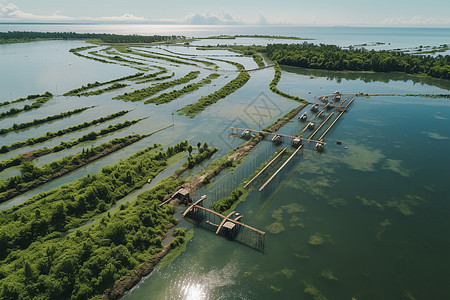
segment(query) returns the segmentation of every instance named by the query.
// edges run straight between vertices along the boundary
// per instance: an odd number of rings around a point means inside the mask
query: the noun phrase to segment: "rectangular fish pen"
[[[196,225],[216,233],[216,235],[220,235],[232,240],[234,240],[249,247],[261,252],[264,252],[265,232],[258,230],[239,221],[242,217],[239,213],[233,212],[226,216],[220,214],[210,209],[201,206],[201,200],[199,200],[186,210],[183,216],[191,219]]]

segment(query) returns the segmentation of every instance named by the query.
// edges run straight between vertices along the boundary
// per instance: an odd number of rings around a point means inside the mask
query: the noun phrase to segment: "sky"
[[[331,26],[354,26],[425,27],[439,27],[450,28],[450,0],[375,0],[371,1],[363,0],[289,0],[184,0],[35,0],[0,0],[0,23],[43,22],[69,23],[84,22],[98,22],[164,24],[223,25],[237,25],[241,24],[266,25]]]

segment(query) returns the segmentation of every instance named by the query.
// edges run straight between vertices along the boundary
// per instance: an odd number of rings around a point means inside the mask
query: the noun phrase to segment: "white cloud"
[[[11,3],[1,9],[3,19],[20,20],[36,20],[57,21],[68,20],[72,20],[75,18],[60,15],[62,14],[58,11],[57,10],[53,15],[47,16],[42,16],[24,12],[18,8],[15,4]]]
[[[209,13],[211,12],[203,13],[197,13],[191,14],[187,16],[181,20],[182,23],[186,23],[194,25],[230,25],[243,24],[243,22],[237,18],[233,16],[228,12],[223,11],[219,13]]]
[[[11,3],[6,6],[2,7],[0,4],[0,20],[21,21],[103,21],[107,22],[116,21],[146,21],[147,19],[142,17],[138,17],[131,14],[126,13],[121,16],[99,17],[98,18],[92,17],[76,17],[64,16],[58,9],[51,15],[37,15],[30,13],[25,12],[20,10],[15,4]]]

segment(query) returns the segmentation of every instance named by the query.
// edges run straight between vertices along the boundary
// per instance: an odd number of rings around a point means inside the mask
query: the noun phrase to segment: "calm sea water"
[[[307,299],[306,287],[329,299],[445,299],[449,296],[450,239],[450,190],[447,182],[450,175],[450,103],[448,99],[397,96],[358,98],[327,138],[326,152],[320,153],[306,150],[272,197],[262,199],[256,190],[236,210],[244,215],[243,222],[267,232],[265,253],[261,253],[197,227],[186,251],[165,269],[158,269],[126,295],[125,299]],[[214,83],[168,104],[156,106],[110,100],[122,91],[85,98],[69,98],[58,96],[38,110],[0,121],[1,129],[23,121],[80,107],[97,105],[82,114],[0,137],[0,144],[6,144],[69,126],[123,109],[133,110],[119,121],[151,116],[139,124],[97,141],[101,143],[111,138],[133,133],[147,133],[173,123],[174,127],[138,143],[0,206],[2,210],[24,201],[33,195],[71,181],[85,174],[98,172],[102,166],[110,164],[154,143],[170,145],[182,140],[201,141],[220,148],[218,156],[243,142],[228,137],[228,126],[265,127],[298,104],[270,93],[268,86],[273,76],[272,68],[254,72],[247,86],[207,109],[193,120],[171,113],[230,81],[223,74]],[[0,97],[2,101],[48,90],[60,94],[89,82],[108,80],[137,72],[131,68],[88,61],[68,53],[68,49],[85,45],[76,41],[52,41],[25,44],[0,46]],[[438,45],[448,42],[449,30],[314,28],[297,28],[263,27],[190,27],[129,25],[125,26],[51,25],[0,25],[0,30],[70,31],[136,33],[202,35],[229,34],[263,34],[293,35],[352,44],[375,41],[397,43],[409,48],[421,44]],[[279,89],[315,102],[313,97],[339,90],[347,93],[400,94],[435,94],[448,93],[450,86],[448,81],[418,78],[400,74],[353,73],[284,68]],[[43,157],[38,163],[44,163],[77,151],[91,144]],[[270,112],[261,117],[255,109],[263,100],[272,104]],[[290,135],[300,130],[300,124],[295,121],[287,124],[283,131]],[[264,147],[275,152],[271,145],[261,143],[250,158],[265,152]],[[170,66],[180,77],[189,72],[188,68]],[[244,164],[235,173],[253,173],[249,164]],[[310,245],[310,238],[320,236],[324,242],[320,245]],[[50,142],[21,150],[26,151],[52,145],[58,141]],[[256,66],[251,59],[238,58],[247,67]],[[1,161],[22,152],[17,151],[0,155]],[[93,129],[68,135],[64,140],[74,138]],[[170,50],[181,53],[185,48],[173,45]],[[214,200],[210,190],[204,190],[209,202]],[[179,226],[194,227],[183,219]],[[210,71],[203,70],[200,77],[205,77]],[[217,180],[232,180],[232,175]],[[9,177],[2,171],[1,178]],[[280,232],[274,231],[274,222]],[[224,185],[231,190],[234,185]]]

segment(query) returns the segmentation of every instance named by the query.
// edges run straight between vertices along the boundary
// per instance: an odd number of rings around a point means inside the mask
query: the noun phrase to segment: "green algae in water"
[[[338,198],[336,199],[329,199],[325,202],[329,205],[335,208],[341,207],[346,205],[347,203],[348,202],[344,199],[342,198]]]
[[[304,212],[306,211],[304,207],[301,205],[296,203],[292,203],[287,205],[281,206],[281,208],[282,210],[289,214],[291,214],[299,212]]]
[[[402,160],[386,159],[382,167],[382,169],[387,170],[389,170],[400,175],[404,177],[410,177],[412,172],[412,171],[402,166]]]
[[[391,223],[389,219],[386,219],[380,222],[380,228],[379,226],[377,234],[376,236],[377,240],[381,240],[382,236],[385,231],[387,227],[391,225]]]
[[[279,222],[274,222],[266,227],[266,228],[269,232],[273,234],[277,234],[285,230],[285,228],[283,224]]]
[[[402,214],[406,216],[409,216],[414,214],[412,210],[412,206],[413,207],[425,202],[425,201],[422,197],[415,195],[405,195],[404,198],[398,199],[399,198],[394,198],[386,203],[386,207],[387,206],[396,210]]]
[[[316,246],[322,245],[325,241],[321,234],[319,233],[315,233],[315,234],[310,236],[308,243],[311,245]]]
[[[294,215],[292,215],[292,217],[290,219],[289,223],[290,227],[299,227],[304,228],[305,226],[301,221],[301,220],[298,216]]]
[[[329,280],[333,280],[337,281],[338,279],[330,269],[326,269],[324,270],[320,273],[321,277],[322,277]]]
[[[375,171],[375,165],[379,162],[385,157],[380,150],[376,149],[370,149],[360,145],[351,145],[348,152],[346,152],[348,155],[337,158],[342,162],[348,165],[352,169],[360,171],[371,172]]]
[[[361,200],[361,204],[364,206],[371,206],[376,207],[382,209],[385,207],[379,203],[378,202],[374,200],[370,200],[365,198],[361,196],[356,196],[357,199]]]
[[[279,222],[283,221],[282,220],[283,211],[280,207],[280,209],[278,209],[274,211],[273,210],[272,217]]]
[[[269,288],[274,291],[277,292],[281,292],[282,290],[282,289],[277,287],[273,285],[270,285]]]
[[[327,300],[328,298],[323,295],[318,289],[311,284],[307,282],[304,282],[305,286],[304,292],[307,294],[312,296],[314,300]]]
[[[295,270],[286,268],[283,269],[279,272],[284,275],[287,279],[291,279],[294,276]]]

